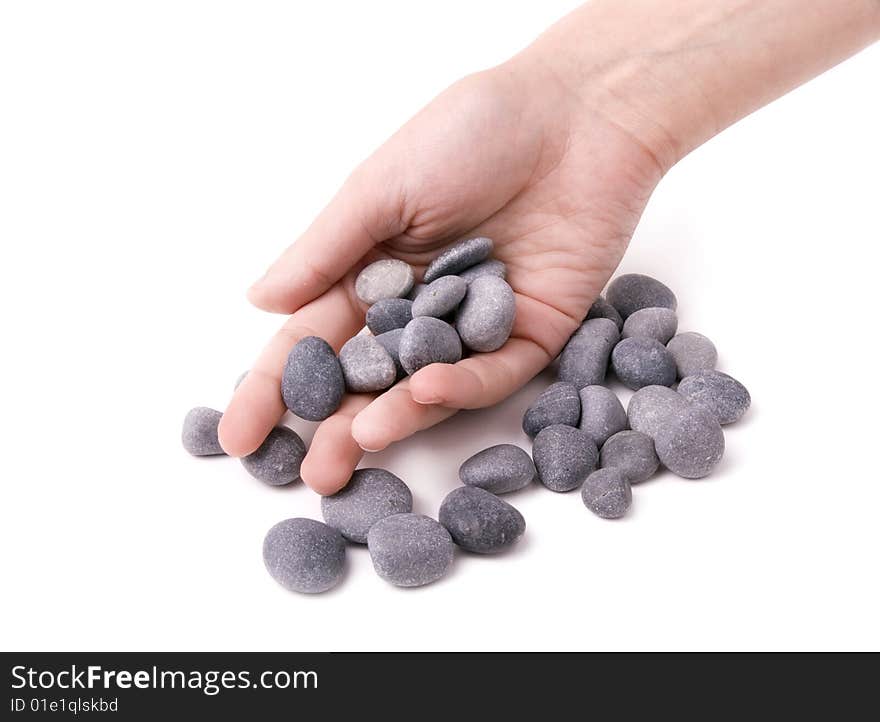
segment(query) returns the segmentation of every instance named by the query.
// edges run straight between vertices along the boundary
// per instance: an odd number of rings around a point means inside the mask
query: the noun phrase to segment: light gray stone
[[[303,518],[292,518],[280,522],[271,528],[264,539],[263,548],[264,563],[271,576],[286,589],[302,593],[321,593],[337,585],[343,576],[345,567],[345,542],[338,531],[315,520]]]
[[[696,332],[685,332],[675,336],[668,342],[667,347],[675,362],[679,378],[684,378],[705,370],[713,370],[716,366],[718,357],[716,348],[710,339]]]
[[[512,289],[503,279],[493,276],[484,276],[471,282],[467,289],[467,294],[458,309],[456,317],[456,328],[463,344],[470,349],[477,352],[490,352],[499,349],[509,338],[515,321],[516,309],[515,295]]]
[[[597,516],[607,519],[614,519],[623,517],[631,505],[632,494],[630,485],[619,468],[604,468],[594,471],[584,482],[581,493],[584,505]]]
[[[629,402],[627,409],[627,414],[630,428],[645,434],[653,439],[664,424],[681,414],[686,412],[689,406],[687,400],[675,391],[665,386],[645,386],[634,393]]]
[[[459,475],[463,484],[478,487],[495,494],[502,494],[518,490],[530,484],[536,476],[535,466],[529,454],[519,447],[511,444],[500,444],[485,449],[467,459],[459,468]]]
[[[506,266],[502,261],[495,259],[489,259],[470,267],[458,274],[461,278],[465,280],[468,284],[477,278],[488,275],[496,276],[502,279],[506,279],[507,271]]]
[[[532,403],[524,414],[522,423],[523,431],[529,436],[533,438],[545,427],[557,424],[576,426],[580,418],[581,411],[579,394],[577,388],[573,384],[566,382],[556,382],[543,391]]]
[[[269,485],[278,486],[289,484],[299,479],[301,464],[306,453],[306,446],[300,436],[293,430],[283,426],[278,426],[273,429],[259,448],[251,454],[240,459],[243,466],[253,477]]]
[[[491,493],[477,487],[463,486],[455,489],[447,495],[441,505],[439,513],[439,521],[449,532],[454,542],[465,550],[478,553],[493,553],[501,551],[511,546],[524,534],[526,525],[522,514],[510,504]]]
[[[451,568],[454,556],[454,543],[448,531],[438,522],[426,516],[404,513],[387,517],[372,525],[367,537],[367,543],[374,569],[380,577],[394,585],[404,587],[415,587],[431,583],[443,577]]]
[[[390,387],[396,379],[396,367],[393,359],[376,337],[368,335],[359,335],[352,338],[344,344],[339,354],[339,360],[347,388],[350,392],[359,393],[379,391]]]
[[[387,470],[376,468],[364,468],[356,470],[344,488],[332,496],[324,496],[321,500],[322,513],[326,523],[340,531],[347,540],[365,545],[369,529],[378,521],[393,514],[408,513],[412,511],[413,498],[410,490],[402,480]]]
[[[442,276],[457,274],[485,260],[490,254],[494,245],[490,238],[478,237],[464,240],[450,247],[433,260],[426,269],[423,280],[426,284]]]
[[[550,490],[558,492],[570,491],[579,487],[595,467],[599,457],[596,445],[586,433],[577,428],[561,425],[552,425],[541,430],[535,438],[532,451],[539,481]]]
[[[655,451],[653,440],[647,435],[637,431],[625,430],[617,433],[610,437],[603,445],[600,452],[600,467],[605,468],[618,468],[630,484],[640,483],[651,477],[657,470],[660,463]]]
[[[427,316],[441,318],[458,307],[468,290],[468,284],[458,276],[451,275],[441,277],[430,283],[419,295],[412,305],[412,317]]]
[[[597,385],[593,385],[582,388],[579,393],[581,410],[579,428],[586,433],[599,448],[610,436],[626,428],[628,424],[626,412],[616,394],[606,387]]]
[[[645,386],[656,385],[670,386],[676,381],[676,366],[673,357],[663,344],[653,338],[639,337],[633,337],[621,340],[614,348],[611,355],[612,366],[619,380],[630,389],[637,390]]]
[[[322,338],[310,336],[300,340],[290,352],[282,376],[282,395],[287,408],[296,415],[306,420],[317,421],[325,419],[337,410],[342,400],[345,389],[345,382],[339,361],[334,351]]]
[[[394,362],[396,370],[396,380],[399,380],[406,376],[406,372],[401,364],[399,352],[400,343],[403,333],[403,329],[399,328],[377,335],[375,338],[389,354]]]
[[[183,424],[181,438],[184,449],[193,456],[221,455],[225,453],[220,445],[218,437],[218,426],[223,413],[207,407],[195,407],[186,414]]]
[[[366,324],[370,331],[376,336],[394,329],[403,328],[412,320],[412,315],[413,302],[404,298],[387,298],[376,302],[366,312]]]
[[[668,308],[652,308],[639,309],[629,316],[623,326],[622,338],[637,337],[652,338],[665,345],[676,333],[678,322],[676,311]]]
[[[619,340],[619,330],[614,321],[606,318],[594,318],[584,322],[571,337],[564,348],[559,359],[558,376],[559,380],[569,382],[579,389],[589,385],[598,385],[604,382],[612,349]]]
[[[412,267],[403,261],[396,259],[383,259],[367,265],[358,275],[355,282],[355,291],[358,298],[366,304],[371,305],[383,299],[392,298],[404,298],[411,290],[414,283],[414,273]]]
[[[625,274],[616,278],[611,282],[606,290],[605,297],[616,309],[624,319],[641,309],[655,307],[663,307],[675,310],[677,306],[677,300],[674,293],[658,280],[642,274]]]
[[[656,452],[661,463],[672,472],[685,478],[694,479],[705,477],[715,468],[722,458],[725,446],[723,431],[716,418],[706,409],[689,403],[685,411],[667,420],[658,430],[654,439]]]
[[[443,320],[425,316],[415,318],[406,326],[400,339],[399,348],[400,363],[408,374],[412,374],[425,366],[434,363],[455,363],[461,359],[462,353],[461,341],[455,330]]]
[[[703,407],[714,415],[722,425],[733,423],[739,420],[748,409],[751,402],[750,394],[744,385],[732,377],[719,371],[705,370],[686,377],[679,383],[677,391],[691,403]]]

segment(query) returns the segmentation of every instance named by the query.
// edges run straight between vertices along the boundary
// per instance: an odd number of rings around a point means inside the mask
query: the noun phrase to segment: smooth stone
[[[403,329],[412,319],[413,302],[404,298],[387,298],[376,302],[366,312],[366,325],[373,334],[377,336],[381,334],[398,328]]]
[[[581,410],[579,428],[586,433],[599,448],[612,435],[627,428],[628,424],[626,412],[620,401],[614,392],[603,386],[594,385],[582,388],[579,394]]]
[[[195,407],[186,414],[183,424],[181,438],[184,449],[193,456],[221,455],[225,453],[219,442],[218,435],[218,426],[222,416],[222,412],[206,407]]]
[[[292,518],[279,522],[270,529],[263,542],[263,561],[270,575],[286,589],[302,593],[318,593],[326,591],[337,585],[344,574],[345,562],[345,541],[338,531],[321,522],[305,518]]]
[[[633,337],[621,340],[614,348],[611,355],[612,366],[619,380],[630,389],[637,390],[645,386],[656,385],[669,386],[676,382],[676,365],[672,356],[663,344],[653,338],[639,337]]]
[[[355,471],[344,488],[332,496],[324,496],[321,500],[321,508],[324,519],[327,524],[339,530],[346,539],[355,543],[366,544],[368,531],[377,521],[394,514],[412,512],[413,499],[410,489],[401,479],[387,470],[376,468],[363,468]]]
[[[469,284],[477,278],[489,275],[499,277],[497,278],[506,279],[507,271],[506,266],[502,261],[495,259],[489,259],[466,269],[457,275]]]
[[[573,384],[566,382],[557,382],[552,384],[537,397],[528,408],[523,416],[522,427],[524,432],[530,437],[534,438],[542,429],[552,425],[559,424],[570,426],[576,426],[580,418],[581,410],[580,399],[577,388]]]
[[[600,467],[605,468],[617,468],[622,472],[625,479],[631,484],[643,482],[656,473],[660,463],[655,450],[653,440],[647,435],[638,431],[624,430],[613,435],[604,443],[600,451]]]
[[[405,297],[412,289],[414,282],[414,273],[412,267],[403,261],[396,259],[384,259],[372,263],[362,269],[355,281],[355,291],[358,298],[366,304],[371,305],[383,299]]]
[[[612,350],[619,340],[619,331],[615,322],[606,318],[594,318],[584,322],[571,337],[564,348],[559,358],[558,377],[560,381],[568,381],[579,389],[591,385],[598,385],[604,382],[608,366],[608,361]]]
[[[340,350],[339,359],[347,389],[355,394],[383,390],[391,386],[396,378],[396,367],[393,359],[376,337],[367,335],[358,335],[346,342]]]
[[[618,329],[622,329],[624,321],[620,314],[603,296],[599,296],[589,310],[585,320],[597,318],[605,318],[611,320],[617,325]]]
[[[468,458],[459,468],[459,477],[463,484],[481,488],[494,494],[502,494],[518,490],[527,486],[533,481],[536,475],[535,465],[528,453],[521,448],[511,444],[500,444],[485,449]]]
[[[642,274],[625,274],[614,279],[606,289],[605,298],[611,303],[624,319],[639,310],[646,308],[663,307],[675,310],[677,306],[677,300],[674,293],[666,286],[658,280]]]
[[[368,532],[367,543],[374,569],[381,578],[397,586],[414,587],[431,583],[443,577],[450,570],[454,556],[454,543],[448,531],[438,522],[426,516],[409,513],[388,516],[374,524]]]
[[[667,348],[675,361],[679,378],[683,378],[705,370],[714,370],[717,363],[718,356],[716,348],[712,341],[705,336],[695,332],[685,332],[675,336],[667,343]]]
[[[290,352],[283,372],[281,389],[284,402],[290,411],[301,418],[313,421],[324,420],[337,410],[342,400],[345,389],[345,382],[339,361],[334,351],[327,342],[317,336],[309,336],[300,340]]]
[[[461,339],[455,329],[444,321],[432,317],[424,316],[415,318],[404,328],[399,345],[399,353],[400,363],[407,373],[412,374],[431,363],[456,363],[461,359],[462,353]]]
[[[449,532],[454,542],[467,551],[479,553],[493,553],[501,551],[511,546],[524,534],[526,525],[522,514],[510,504],[484,489],[476,487],[463,486],[455,489],[446,496],[439,509],[439,521]]]
[[[306,453],[305,443],[297,433],[291,429],[283,426],[278,426],[273,429],[259,448],[251,454],[240,459],[243,466],[253,477],[269,485],[276,486],[290,484],[299,478],[301,464]]]
[[[412,317],[427,316],[441,318],[457,308],[468,291],[468,284],[461,277],[452,275],[441,277],[430,283],[419,295],[412,305]]]
[[[424,283],[430,283],[441,276],[457,274],[485,260],[490,254],[494,245],[491,239],[483,237],[478,237],[461,241],[450,247],[433,260],[426,269],[423,279]]]
[[[246,370],[239,375],[236,380],[234,384],[234,390],[237,390],[248,374],[250,370]]]
[[[558,492],[567,492],[579,487],[596,466],[599,456],[597,446],[586,433],[577,428],[561,425],[555,425],[544,428],[535,438],[532,451],[539,481],[550,490]]]
[[[409,293],[406,297],[409,300],[413,301],[427,288],[428,284],[419,282],[416,282],[413,287]]]
[[[744,385],[729,375],[715,370],[706,370],[685,377],[678,385],[677,391],[690,402],[704,408],[715,416],[722,425],[733,423],[739,420],[748,409],[751,402],[750,394]]]
[[[677,314],[674,310],[667,308],[661,308],[652,307],[638,310],[628,317],[623,325],[622,338],[637,337],[652,338],[665,345],[676,333],[678,324]]]
[[[396,370],[396,380],[399,380],[406,376],[406,372],[400,362],[399,348],[403,332],[403,328],[399,328],[377,335],[375,338],[389,354],[394,362]]]
[[[582,487],[581,494],[584,505],[591,511],[598,516],[605,519],[615,519],[624,516],[631,505],[632,494],[630,485],[619,468],[603,468],[595,471],[587,478]]]
[[[656,452],[661,463],[672,472],[684,478],[693,479],[701,478],[709,474],[721,460],[725,446],[723,431],[715,416],[704,408],[688,403],[688,408],[682,413],[669,419],[657,432],[654,440]]]
[[[475,352],[490,352],[499,349],[509,338],[515,321],[516,309],[515,295],[512,289],[503,279],[493,276],[484,276],[473,281],[467,288],[467,294],[458,309],[456,317],[456,329],[464,345]]]
[[[630,399],[627,409],[627,414],[630,428],[645,434],[653,439],[661,428],[670,420],[687,411],[689,404],[685,398],[672,389],[665,386],[647,386],[637,390]]]

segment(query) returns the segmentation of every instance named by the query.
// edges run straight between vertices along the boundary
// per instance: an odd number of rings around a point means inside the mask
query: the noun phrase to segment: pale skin
[[[280,376],[289,351],[302,336],[321,335],[336,349],[363,327],[366,308],[354,294],[354,280],[361,267],[378,258],[395,257],[414,265],[418,277],[439,250],[457,239],[483,234],[496,240],[494,255],[508,265],[508,281],[516,292],[517,315],[511,339],[497,352],[474,355],[454,365],[432,364],[379,395],[348,395],[337,412],[319,425],[301,470],[304,482],[323,495],[343,487],[365,451],[377,451],[464,410],[499,403],[547,365],[574,331],[620,261],[650,195],[667,170],[690,151],[736,121],[880,38],[880,0],[593,0],[560,21],[524,51],[498,67],[465,78],[442,93],[355,170],[323,212],[248,292],[256,307],[289,316],[237,390],[220,423],[220,440],[226,452],[238,457],[254,451],[286,411],[280,395]]]

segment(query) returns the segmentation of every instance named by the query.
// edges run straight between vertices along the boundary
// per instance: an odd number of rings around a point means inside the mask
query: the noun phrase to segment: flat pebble
[[[662,426],[671,419],[687,411],[689,405],[686,399],[672,389],[665,386],[647,386],[637,390],[630,399],[627,409],[627,414],[630,428],[645,434],[653,439]]]
[[[289,484],[299,479],[301,464],[306,452],[305,444],[299,435],[293,430],[283,426],[278,426],[271,431],[261,446],[251,454],[240,459],[243,466],[253,477],[269,485],[278,486]]]
[[[594,318],[584,322],[571,337],[559,357],[558,380],[571,382],[579,389],[589,385],[598,385],[604,382],[608,366],[608,361],[612,350],[619,340],[619,331],[615,322],[606,318]]]
[[[499,349],[508,339],[513,327],[516,311],[515,295],[512,289],[503,279],[493,276],[484,276],[473,281],[467,288],[467,294],[459,307],[456,317],[456,328],[463,344],[471,350],[479,352],[490,352]]]
[[[366,325],[373,334],[377,336],[388,331],[405,327],[412,319],[412,315],[413,301],[403,298],[387,298],[376,302],[366,312]]]
[[[573,427],[561,425],[554,425],[544,428],[535,438],[532,451],[539,481],[550,490],[560,492],[570,491],[580,486],[595,467],[599,457],[598,449],[593,441],[585,432]]]
[[[503,262],[496,259],[489,259],[468,268],[458,274],[463,279],[469,284],[477,278],[488,275],[495,276],[506,280],[507,271],[506,266]]]
[[[602,468],[593,472],[584,483],[581,492],[583,503],[592,512],[602,518],[609,519],[615,519],[624,516],[631,505],[632,494],[630,485],[619,468]]]
[[[526,525],[522,514],[510,504],[491,493],[477,487],[462,486],[455,489],[446,496],[439,509],[439,521],[449,532],[454,542],[465,550],[478,553],[493,553],[501,551],[512,545],[524,534]]]
[[[461,241],[452,246],[442,253],[431,262],[425,271],[423,281],[429,283],[442,276],[456,274],[485,260],[490,254],[494,245],[491,239],[483,237],[478,237]]]
[[[441,277],[430,283],[419,295],[412,305],[412,317],[429,316],[439,318],[444,316],[458,307],[468,290],[468,283],[458,276],[451,275]]]
[[[675,361],[679,378],[684,378],[704,370],[713,370],[716,366],[718,357],[716,348],[710,339],[696,332],[685,332],[675,336],[668,342],[667,347]]]
[[[181,438],[184,449],[193,456],[199,456],[220,455],[225,453],[220,445],[218,437],[218,426],[223,413],[207,407],[195,407],[186,414],[183,424]]]
[[[716,418],[704,408],[688,404],[688,408],[682,413],[667,420],[657,432],[654,438],[656,452],[661,463],[672,472],[685,478],[696,479],[708,475],[721,460],[725,446],[723,431]]]
[[[346,342],[340,350],[339,359],[347,389],[351,392],[358,393],[378,391],[390,387],[396,379],[396,367],[393,359],[376,337],[368,335],[358,335]]]
[[[637,390],[645,386],[654,385],[670,386],[676,381],[676,369],[675,360],[663,344],[653,338],[639,337],[633,337],[621,340],[614,348],[611,355],[612,366],[619,380],[630,389]]]
[[[339,361],[334,351],[327,342],[317,336],[309,336],[300,340],[290,352],[283,373],[281,386],[283,399],[287,407],[292,413],[306,420],[317,421],[325,419],[337,410],[342,400],[345,389],[345,382]]]
[[[616,394],[604,386],[593,385],[582,388],[579,393],[581,410],[579,428],[586,433],[599,448],[610,436],[622,430],[627,428],[628,422],[626,412]]]
[[[363,468],[355,471],[344,488],[332,496],[324,496],[321,500],[322,513],[326,523],[339,530],[346,539],[356,543],[366,544],[368,531],[377,521],[394,514],[412,512],[413,497],[410,490],[402,480],[387,470],[376,468]]]
[[[704,408],[715,416],[722,425],[738,421],[750,406],[751,400],[750,394],[744,385],[732,377],[719,371],[706,370],[685,377],[678,385],[677,391],[690,402]]]
[[[543,391],[530,405],[523,416],[522,426],[524,433],[533,438],[545,427],[557,424],[576,426],[580,418],[581,411],[579,394],[577,388],[573,384],[566,382],[556,382]]]
[[[585,320],[597,318],[605,318],[613,321],[617,326],[619,330],[623,327],[624,321],[620,314],[603,296],[599,296],[589,310]]]
[[[675,310],[677,306],[677,300],[674,293],[666,286],[658,280],[642,274],[626,274],[616,278],[611,282],[606,290],[605,297],[616,309],[624,319],[641,309],[655,307],[663,307]]]
[[[421,586],[436,581],[445,575],[451,567],[454,556],[454,543],[448,531],[438,522],[426,516],[404,513],[387,517],[374,524],[368,532],[367,543],[374,569],[380,577],[394,585],[405,587]]]
[[[620,470],[627,481],[632,485],[646,480],[656,473],[660,463],[655,450],[653,440],[647,435],[637,431],[625,430],[617,433],[610,437],[603,445],[600,452],[600,467],[605,468],[616,468]]]
[[[677,315],[674,310],[667,308],[661,308],[652,307],[638,310],[629,316],[623,326],[622,338],[637,337],[652,338],[665,345],[676,333],[678,324]]]
[[[414,318],[404,329],[399,344],[399,353],[400,363],[408,374],[412,374],[423,367],[433,363],[455,363],[461,359],[462,353],[461,341],[454,328],[442,320],[426,316]]]
[[[371,305],[383,299],[405,297],[412,289],[414,282],[414,273],[412,267],[403,261],[396,259],[384,259],[372,263],[365,267],[358,275],[355,282],[355,291],[358,298],[366,304]]]
[[[511,444],[500,444],[480,451],[466,460],[459,469],[459,475],[463,484],[478,487],[495,494],[502,494],[518,490],[530,484],[536,476],[535,466],[529,454],[519,447]]]
[[[400,343],[403,333],[403,329],[399,328],[377,335],[375,338],[389,354],[394,362],[396,370],[396,380],[399,380],[406,376],[406,372],[400,361],[399,351]]]
[[[264,563],[271,576],[286,589],[302,593],[321,593],[337,585],[343,576],[345,565],[345,541],[337,530],[318,521],[305,518],[292,518],[280,522],[270,529],[263,542],[263,557]]]

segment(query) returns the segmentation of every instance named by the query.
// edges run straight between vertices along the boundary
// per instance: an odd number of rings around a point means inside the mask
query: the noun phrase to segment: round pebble
[[[595,514],[602,518],[609,519],[615,519],[624,516],[632,501],[632,494],[630,485],[619,468],[603,468],[595,471],[587,478],[582,487],[581,494],[584,505]]]
[[[622,329],[624,321],[619,312],[603,297],[599,296],[589,310],[585,320],[597,318],[605,318],[611,320],[617,325],[618,329]]]
[[[368,532],[367,543],[374,569],[381,578],[397,586],[408,587],[421,586],[436,581],[445,575],[451,567],[454,555],[454,544],[448,530],[438,522],[426,516],[404,513],[387,517],[374,524]]]
[[[511,444],[500,444],[483,450],[470,457],[459,468],[459,477],[464,485],[478,487],[495,494],[502,494],[518,490],[530,484],[536,476],[535,466],[529,454],[519,447]]]
[[[611,352],[619,338],[619,331],[615,322],[606,318],[594,318],[584,322],[568,341],[559,358],[558,380],[571,382],[579,389],[589,385],[598,385],[604,382]]]
[[[225,454],[218,440],[218,426],[223,413],[207,407],[195,407],[186,414],[183,424],[181,438],[184,449],[193,456],[204,456]]]
[[[271,576],[286,589],[302,593],[318,593],[326,591],[338,584],[344,574],[345,560],[345,543],[341,534],[336,530],[320,522],[305,518],[292,518],[280,522],[271,528],[264,539],[263,548],[264,563]]]
[[[676,311],[668,308],[658,308],[654,307],[641,309],[629,316],[623,326],[622,338],[637,337],[645,337],[654,339],[665,345],[676,333],[678,322]]]
[[[372,263],[365,267],[358,275],[355,282],[355,291],[358,298],[366,304],[371,305],[383,299],[405,297],[412,289],[414,282],[414,275],[412,267],[403,261],[395,259],[384,259]]]
[[[491,493],[477,487],[464,486],[455,489],[446,496],[439,509],[439,521],[449,532],[454,542],[467,551],[479,553],[493,553],[501,551],[511,546],[524,534],[526,525],[522,514],[510,504]]]
[[[462,241],[450,247],[431,262],[425,271],[423,281],[428,284],[442,276],[456,274],[485,260],[490,254],[494,245],[491,239],[483,237],[478,237]]]
[[[667,347],[675,362],[679,378],[684,378],[705,370],[713,370],[716,366],[718,357],[716,348],[710,339],[696,332],[687,332],[676,335],[668,342]]]
[[[738,421],[750,406],[751,398],[745,386],[732,377],[724,373],[712,370],[706,370],[685,377],[678,385],[677,391],[690,402],[704,408],[715,416],[722,425],[729,424]]]
[[[665,386],[645,386],[634,393],[629,402],[627,409],[628,422],[631,429],[645,434],[653,439],[662,426],[670,419],[682,413],[686,412],[689,406],[687,400],[675,391]]]
[[[399,349],[403,331],[402,327],[377,335],[375,338],[382,346],[391,357],[394,362],[396,370],[396,380],[399,380],[406,376],[406,372],[400,362]]]
[[[373,334],[377,336],[388,331],[405,327],[412,319],[413,301],[403,298],[387,298],[376,302],[366,312],[366,325]]]
[[[444,316],[458,307],[468,290],[468,283],[458,276],[451,275],[441,277],[430,283],[419,295],[412,305],[412,317],[427,316],[439,318]]]
[[[502,279],[506,279],[507,272],[506,266],[503,262],[496,259],[489,259],[463,270],[458,275],[469,284],[477,278],[488,275],[495,276]]]
[[[455,363],[461,359],[462,353],[461,341],[454,328],[442,320],[426,316],[414,318],[404,329],[399,344],[399,356],[401,364],[407,373],[412,374],[431,363]]]
[[[324,496],[321,500],[322,513],[326,523],[339,530],[346,539],[356,543],[366,544],[368,531],[376,522],[391,515],[411,512],[413,501],[411,491],[401,479],[387,470],[376,468],[366,468],[356,470],[344,488],[332,496]]]
[[[259,448],[249,455],[241,458],[242,465],[253,477],[269,485],[276,486],[290,484],[299,478],[301,464],[306,452],[305,444],[299,435],[293,430],[283,426],[278,426],[273,429]]]
[[[606,290],[605,297],[616,309],[624,319],[641,309],[655,307],[663,307],[675,310],[677,306],[677,300],[674,293],[660,281],[641,274],[626,274],[616,278],[611,282]]]
[[[616,394],[604,386],[592,385],[579,390],[581,411],[579,428],[587,434],[597,446],[601,446],[609,437],[626,428],[628,424],[626,412]]]
[[[654,385],[670,386],[676,381],[676,366],[673,358],[664,345],[655,339],[642,337],[632,337],[620,341],[614,348],[611,355],[612,366],[619,380],[630,389],[637,390],[645,386]]]
[[[709,474],[720,461],[723,455],[725,445],[723,432],[716,418],[704,408],[688,404],[688,408],[683,412],[667,420],[656,433],[654,440],[656,452],[661,463],[672,472],[682,477],[690,479],[702,478]]]
[[[338,409],[345,391],[345,382],[338,358],[327,342],[317,336],[309,336],[300,340],[290,352],[283,372],[281,389],[284,402],[290,411],[301,418],[313,421],[324,420]]]
[[[577,428],[561,425],[555,425],[544,428],[535,438],[532,451],[539,481],[551,491],[562,492],[570,491],[580,486],[595,467],[599,457],[596,445],[586,433]]]
[[[493,276],[484,276],[471,282],[467,289],[467,293],[457,312],[456,319],[456,329],[464,345],[473,351],[482,352],[490,352],[499,349],[508,339],[513,327],[516,311],[515,295],[512,289],[503,279]]]
[[[379,391],[390,387],[396,379],[396,367],[393,359],[376,337],[368,335],[358,335],[346,342],[340,350],[339,359],[347,389],[354,393]]]
[[[627,481],[631,484],[643,482],[652,476],[657,471],[660,462],[655,451],[653,440],[647,435],[637,431],[625,430],[617,433],[610,437],[603,445],[600,452],[600,467],[605,468],[615,468],[620,470]]]
[[[533,438],[545,427],[557,424],[576,426],[580,418],[581,409],[579,396],[577,388],[573,384],[566,382],[557,382],[552,384],[535,399],[525,412],[522,423],[523,431],[529,436]]]

